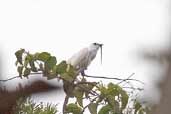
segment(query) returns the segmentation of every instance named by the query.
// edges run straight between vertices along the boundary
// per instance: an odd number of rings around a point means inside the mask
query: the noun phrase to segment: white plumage
[[[99,48],[100,47],[102,51],[102,44],[97,43],[93,43],[91,44],[89,45],[91,46],[82,49],[71,57],[67,62],[67,64],[70,64],[76,68],[78,72],[79,72],[83,75],[85,75],[84,70],[86,70],[88,66],[89,66],[91,62],[96,56],[97,52]]]

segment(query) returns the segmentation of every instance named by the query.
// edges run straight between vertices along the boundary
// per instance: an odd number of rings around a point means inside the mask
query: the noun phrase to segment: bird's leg
[[[81,72],[80,72],[83,77],[86,75],[83,69]]]

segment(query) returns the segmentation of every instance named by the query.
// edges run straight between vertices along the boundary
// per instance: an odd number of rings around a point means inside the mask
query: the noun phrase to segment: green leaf
[[[99,111],[98,114],[112,114],[110,112],[112,111],[112,107],[111,109],[110,105],[106,104],[108,105],[103,106]]]
[[[98,104],[96,103],[90,103],[88,106],[88,108],[91,114],[97,114],[97,108]]]
[[[25,50],[23,49],[18,50],[16,53],[15,51],[15,55],[18,61],[21,65],[23,64],[22,61],[22,56]]]
[[[57,65],[55,65],[52,69],[52,74],[56,76],[57,74]]]
[[[19,60],[16,60],[15,65],[17,66],[19,62],[17,61]]]
[[[121,114],[120,106],[119,102],[115,100],[115,104],[113,110],[114,113],[117,114]]]
[[[43,64],[41,62],[39,65],[40,70],[43,71],[44,69]]]
[[[149,107],[145,107],[144,112],[145,110],[146,114],[151,114],[152,112],[151,113],[151,108]]]
[[[115,107],[115,97],[110,95],[107,96],[107,101],[110,106],[111,104],[111,107]]]
[[[23,66],[18,66],[17,70],[19,74],[20,78],[22,76],[23,68]]]
[[[122,89],[121,87],[115,84],[111,83],[109,83],[108,86],[108,94],[112,95],[113,96],[119,96],[120,93]]]
[[[81,107],[80,107],[77,105],[73,103],[71,103],[67,105],[66,109],[66,113],[80,114],[82,110]]]
[[[51,73],[47,75],[47,79],[49,80],[53,79],[58,77],[54,74],[52,73]]]
[[[29,61],[35,57],[31,54],[29,53],[28,52],[25,58],[25,62],[27,59]]]
[[[29,62],[31,69],[31,71],[36,72],[37,72],[37,69],[34,62],[36,61],[33,59],[32,58]]]
[[[64,72],[66,70],[66,71],[71,77],[75,78],[80,74],[78,73],[77,73],[75,68],[73,66],[69,65],[68,64],[66,69],[64,67]]]
[[[85,95],[88,99],[89,92],[86,92],[88,91],[91,91],[96,85],[96,82],[92,82],[92,83],[87,85],[86,88],[85,94]]]
[[[84,92],[81,88],[77,87],[76,86],[73,92],[73,93],[77,100],[78,104],[82,107],[83,107],[83,98]]]
[[[122,107],[121,105],[121,110],[125,109],[127,105],[129,97],[126,92],[127,91],[122,90],[121,93],[121,101]]]
[[[73,77],[69,76],[68,73],[63,73],[62,75],[61,73],[61,78],[66,81],[72,82],[73,81]]]
[[[138,112],[138,114],[144,114],[144,110],[142,109],[141,108]]]
[[[100,92],[105,95],[108,93],[107,87],[106,89],[104,86],[100,86],[102,87],[99,87]]]
[[[38,60],[45,62],[51,57],[51,54],[47,52],[43,52],[41,53],[37,53],[36,58]]]
[[[63,61],[57,65],[57,70],[56,68],[57,72],[56,70],[57,74],[61,74],[65,73],[67,68],[67,64],[66,61]]]
[[[30,68],[26,68],[24,71],[24,75],[22,76],[26,76],[26,77],[30,74],[31,70]]]
[[[102,92],[99,96],[99,100],[98,98],[97,103],[103,102],[101,101],[105,99],[105,96]]]
[[[136,102],[134,106],[135,107],[135,111],[134,114],[136,114],[138,110],[142,107],[140,103],[138,102]]]
[[[57,76],[56,72],[57,66],[55,65],[52,70],[52,72],[49,72],[51,73],[47,75],[47,79],[49,80],[52,79],[57,78]]]
[[[49,57],[49,59],[45,62],[45,66],[50,70],[52,70],[55,65],[56,65],[57,61],[55,56],[51,56],[53,57]]]
[[[63,81],[63,85],[64,91],[66,94],[68,96],[72,98],[74,97],[73,91],[75,86],[74,84],[67,81]]]
[[[25,60],[24,63],[24,67],[26,68],[28,66],[29,60]]]
[[[115,97],[110,95],[108,96],[107,97],[107,101],[113,112],[117,113],[118,114],[120,113],[120,108],[119,103],[116,99],[115,101]]]

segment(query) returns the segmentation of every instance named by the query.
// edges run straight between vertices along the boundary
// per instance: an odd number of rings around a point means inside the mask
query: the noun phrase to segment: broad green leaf
[[[24,75],[22,76],[26,76],[26,77],[30,74],[31,70],[30,68],[26,68],[24,71]]]
[[[41,53],[37,53],[36,58],[38,60],[45,62],[51,57],[51,54],[47,52],[43,52]]]
[[[98,98],[97,103],[103,102],[101,101],[105,99],[105,96],[102,92],[99,96],[99,100]]]
[[[52,73],[51,73],[47,75],[47,79],[49,80],[53,79],[58,77],[54,74]]]
[[[144,112],[145,110],[146,114],[151,114],[152,113],[150,107],[145,107]]]
[[[107,97],[107,101],[111,108],[113,112],[118,113],[120,112],[120,106],[118,101],[114,99],[116,98],[115,97],[110,95],[108,96]]]
[[[96,82],[92,82],[92,84],[87,84],[86,89],[87,87],[87,91],[91,91],[94,87],[95,85],[96,87]],[[90,92],[86,92],[85,90],[85,96],[88,97],[89,93]]]
[[[52,69],[52,74],[57,75],[57,65],[55,65]]]
[[[108,91],[107,88],[106,88],[102,86],[100,87],[99,88],[100,92],[105,95],[109,92]]]
[[[39,65],[40,70],[43,71],[44,69],[43,64],[41,62]]]
[[[78,73],[77,73],[75,68],[73,66],[69,65],[67,65],[66,71],[71,77],[75,78],[80,74]]]
[[[122,106],[121,104],[121,110],[124,110],[126,108],[128,101],[129,97],[126,92],[127,91],[122,90],[121,93],[121,102]]]
[[[72,98],[74,97],[73,91],[75,86],[73,85],[75,84],[69,83],[71,82],[65,81],[63,79],[63,85],[64,91],[67,95],[68,96]]]
[[[73,103],[71,103],[67,105],[66,109],[66,113],[80,114],[82,110],[81,107],[80,107],[77,105]]]
[[[56,65],[57,61],[55,56],[51,56],[53,57],[49,57],[49,59],[45,62],[45,66],[50,70],[52,70],[55,65]]]
[[[19,62],[17,61],[19,60],[16,60],[15,65],[17,66]]]
[[[83,107],[83,98],[84,92],[81,88],[77,87],[76,86],[73,92],[73,93],[77,100],[78,104],[82,107]]]
[[[28,66],[29,60],[25,60],[24,63],[24,67],[26,68]]]
[[[18,66],[17,70],[19,74],[20,78],[22,76],[23,68],[23,66]]]
[[[90,103],[88,106],[88,108],[91,114],[97,114],[97,108],[98,104],[96,103]]]
[[[25,62],[27,59],[29,61],[35,57],[31,54],[29,53],[28,52],[25,58]]]
[[[57,76],[56,71],[57,66],[55,65],[52,70],[52,72],[51,72],[47,75],[47,79],[50,80],[56,78],[57,78],[58,74]]]
[[[18,61],[21,65],[23,64],[22,61],[22,56],[25,50],[23,49],[18,50],[16,53],[15,51],[15,55]]]
[[[144,114],[143,108],[142,110],[141,108],[138,112],[138,114]]]
[[[32,58],[29,62],[31,69],[31,71],[36,72],[37,72],[37,69],[34,62],[36,61],[33,59]]]
[[[63,61],[57,65],[57,74],[62,74],[66,72],[67,66],[66,61]]]
[[[113,112],[117,114],[121,114],[120,106],[119,102],[115,100],[115,105],[113,111]]]
[[[108,86],[108,94],[112,95],[113,96],[118,96],[120,93],[122,89],[117,85],[112,83],[109,83]]]
[[[112,111],[112,107],[111,109],[110,105],[106,104],[108,105],[103,106],[99,111],[98,114],[112,114],[110,112]]]
[[[134,114],[136,114],[138,110],[142,107],[140,103],[138,102],[136,102],[134,108],[135,106],[135,110]]]
[[[65,80],[66,81],[72,82],[73,81],[73,77],[69,76],[68,73],[63,73],[62,75],[61,73],[61,78]]]
[[[111,104],[111,107],[115,107],[115,97],[110,95],[107,96],[107,101],[110,106]]]

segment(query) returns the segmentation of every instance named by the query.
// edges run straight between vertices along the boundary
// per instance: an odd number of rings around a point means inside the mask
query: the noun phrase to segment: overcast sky
[[[134,72],[135,74],[134,78],[141,80],[147,83],[150,83],[152,79],[155,79],[158,72],[150,72],[158,69],[149,64],[145,63],[136,57],[136,53],[138,49],[142,49],[165,48],[169,42],[167,40],[169,27],[168,2],[170,0],[83,0],[85,1],[77,0],[5,0],[0,0],[0,48],[2,73],[3,78],[12,77],[17,74],[15,64],[14,66],[15,60],[14,52],[20,48],[24,48],[32,53],[36,52],[47,51],[56,56],[58,61],[66,60],[82,48],[88,46],[90,43],[97,42],[104,44],[103,51],[103,65],[100,64],[100,53],[98,53],[97,57],[88,68],[86,74],[107,76],[125,78]],[[56,95],[50,95],[53,97],[47,97],[46,100],[53,101],[56,99]],[[16,85],[11,83],[10,85]],[[59,102],[57,99],[55,102]]]

